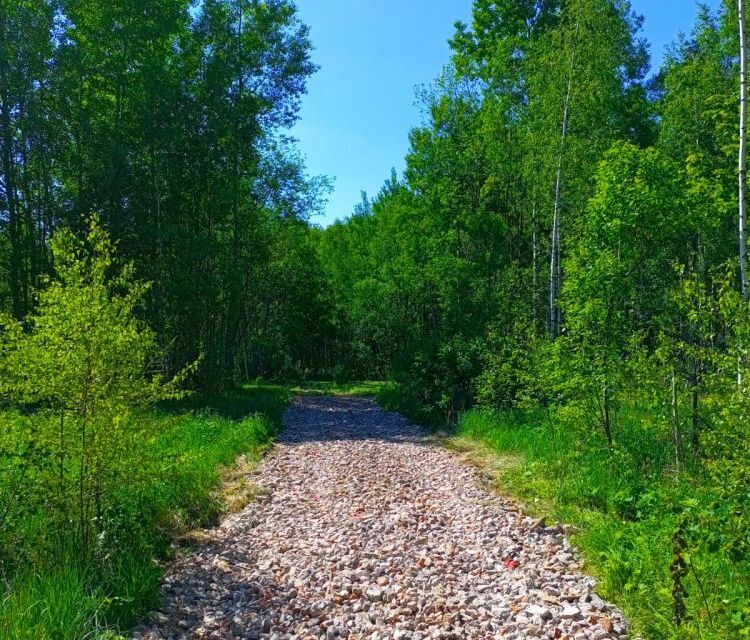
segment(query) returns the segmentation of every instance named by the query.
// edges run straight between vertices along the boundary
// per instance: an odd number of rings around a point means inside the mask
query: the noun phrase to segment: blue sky
[[[332,176],[336,181],[324,215],[313,220],[324,225],[349,215],[359,201],[362,189],[375,196],[393,167],[401,173],[408,148],[408,131],[421,120],[414,96],[416,86],[431,82],[449,59],[448,39],[452,35],[454,21],[470,21],[471,0],[296,0],[301,19],[309,25],[314,46],[313,58],[321,68],[309,82],[308,94],[303,101],[301,119],[294,131],[311,174]],[[666,46],[676,38],[679,31],[691,31],[699,2],[692,0],[631,0],[634,9],[645,16],[644,34],[652,44],[653,67],[658,67]],[[709,6],[716,7],[721,0],[705,0]]]

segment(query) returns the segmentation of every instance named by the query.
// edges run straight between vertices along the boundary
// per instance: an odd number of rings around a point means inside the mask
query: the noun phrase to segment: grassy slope
[[[152,424],[151,436],[133,458],[133,481],[119,493],[107,527],[108,538],[103,539],[94,562],[79,562],[74,552],[60,542],[52,554],[13,576],[0,607],[0,637],[4,640],[66,640],[113,635],[116,629],[126,630],[157,602],[161,571],[155,559],[169,556],[171,542],[193,529],[214,524],[227,507],[220,490],[223,480],[240,481],[229,472],[239,455],[245,469],[257,461],[269,445],[288,400],[288,390],[282,387],[252,385],[217,398],[199,399],[162,408],[137,417]]]
[[[679,628],[674,628],[671,569],[674,551],[672,542],[681,505],[700,491],[700,478],[694,471],[676,479],[669,465],[671,452],[668,443],[660,442],[643,429],[637,415],[623,415],[620,426],[620,446],[611,451],[602,443],[586,442],[571,429],[563,429],[542,412],[493,413],[477,410],[464,414],[449,445],[481,459],[484,467],[488,466],[497,489],[525,501],[530,511],[576,526],[573,541],[583,553],[588,569],[599,579],[600,593],[623,608],[637,631],[649,640],[687,638],[711,640],[746,637],[731,614],[749,600],[747,567],[734,565],[717,552],[688,557],[689,573],[685,581],[689,619]]]

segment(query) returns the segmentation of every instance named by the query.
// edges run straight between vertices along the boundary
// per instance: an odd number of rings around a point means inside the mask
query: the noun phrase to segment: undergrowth
[[[457,425],[454,447],[480,444],[502,457],[514,456],[515,464],[497,465],[496,489],[525,501],[529,511],[574,525],[573,541],[582,552],[588,570],[598,578],[600,593],[623,608],[636,631],[649,640],[693,638],[708,640],[749,637],[750,565],[748,558],[733,559],[706,541],[697,513],[716,503],[698,465],[675,471],[671,443],[655,437],[645,424],[637,408],[621,410],[614,445],[610,448],[604,439],[593,438],[542,410],[501,412],[478,409],[463,414]],[[675,596],[674,565],[677,555],[683,564],[678,599],[684,602],[686,613],[678,626],[675,622]],[[687,541],[678,545],[678,531]]]
[[[246,468],[257,462],[275,434],[288,399],[287,388],[252,384],[213,398],[195,398],[165,405],[130,418],[139,421],[139,432],[146,434],[128,458],[128,482],[119,488],[101,516],[106,520],[92,557],[82,557],[72,535],[60,535],[45,525],[45,513],[39,510],[6,524],[0,532],[0,578],[4,583],[4,595],[0,592],[0,639],[5,640],[71,640],[112,637],[125,632],[158,602],[158,591],[162,573],[159,561],[170,556],[173,542],[194,529],[215,524],[227,508],[219,487],[240,455]]]

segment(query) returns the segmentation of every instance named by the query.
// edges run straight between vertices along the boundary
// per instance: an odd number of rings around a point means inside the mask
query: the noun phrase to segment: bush
[[[112,491],[98,525],[100,533],[86,556],[82,556],[76,526],[58,536],[55,513],[26,508],[5,528],[0,547],[6,561],[0,564],[0,580],[6,582],[4,606],[0,607],[0,637],[60,640],[77,640],[105,627],[126,631],[158,602],[161,569],[154,559],[169,557],[174,539],[196,528],[214,525],[226,509],[218,489],[222,481],[222,468],[231,466],[239,455],[245,455],[250,465],[259,460],[277,429],[289,393],[281,387],[252,386],[231,391],[220,397],[208,398],[194,397],[132,414],[126,428],[138,426],[140,437],[122,464],[131,470]],[[0,504],[4,504],[9,495],[2,493]]]

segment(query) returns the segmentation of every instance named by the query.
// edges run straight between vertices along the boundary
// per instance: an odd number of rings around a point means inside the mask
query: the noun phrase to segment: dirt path
[[[259,467],[253,480],[268,489],[268,498],[224,522],[213,534],[214,541],[174,562],[165,581],[163,606],[148,628],[140,628],[134,638],[308,639],[312,638],[399,639],[569,638],[577,640],[627,637],[623,616],[593,593],[594,580],[580,573],[573,551],[557,529],[534,529],[531,519],[521,516],[514,505],[478,487],[475,472],[443,448],[425,443],[420,430],[395,414],[384,413],[369,399],[305,397],[296,399],[285,416],[285,427],[274,452]]]

